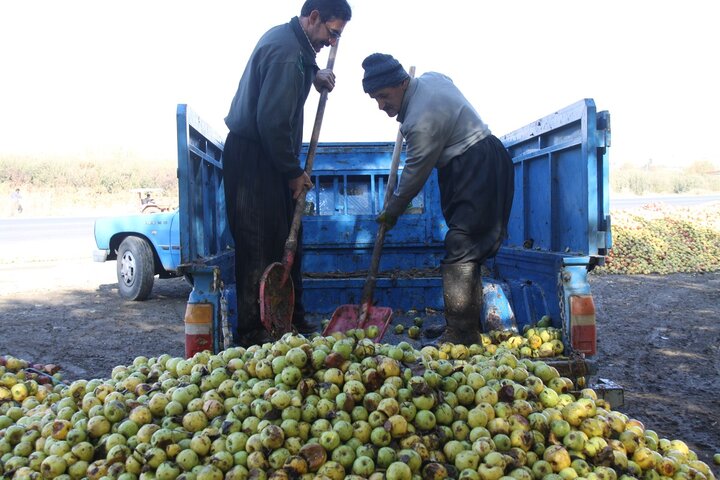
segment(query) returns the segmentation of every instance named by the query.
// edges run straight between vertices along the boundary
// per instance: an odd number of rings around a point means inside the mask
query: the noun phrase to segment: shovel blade
[[[260,280],[260,315],[262,324],[274,339],[278,339],[284,334],[292,330],[292,321],[295,299],[293,282],[285,267],[282,263],[276,262],[266,268]]]
[[[378,341],[382,338],[390,323],[392,318],[392,310],[390,307],[374,306],[369,307],[367,317],[364,323],[360,326],[360,305],[350,304],[339,306],[333,314],[329,323],[323,331],[324,336],[337,332],[343,333],[351,329],[361,328],[365,329],[371,326],[378,326],[378,336],[372,340]]]

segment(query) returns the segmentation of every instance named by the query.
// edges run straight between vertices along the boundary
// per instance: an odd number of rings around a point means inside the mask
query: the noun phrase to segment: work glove
[[[388,214],[384,209],[376,218],[376,222],[379,224],[384,224],[387,230],[389,230],[395,226],[397,222],[398,217]]]

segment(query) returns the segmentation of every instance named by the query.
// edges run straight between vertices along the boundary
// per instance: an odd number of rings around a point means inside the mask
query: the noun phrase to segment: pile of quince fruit
[[[44,396],[48,389],[39,388],[43,385],[50,385],[61,382],[62,376],[59,366],[54,364],[31,364],[25,360],[8,355],[2,355],[0,359],[0,403],[11,401],[22,402],[29,396]]]
[[[276,342],[244,348],[230,348],[217,354],[201,352],[188,359],[166,355],[135,358],[132,364],[114,367],[109,378],[42,384],[4,366],[3,381],[27,386],[28,394],[0,399],[0,477],[10,479],[159,479],[212,480],[231,479],[344,479],[403,480],[453,478],[495,480],[714,480],[715,474],[682,440],[665,438],[626,415],[613,409],[591,389],[580,388],[545,361],[516,355],[519,350],[498,333],[487,336],[500,342],[472,347],[448,344],[416,350],[407,341],[392,345],[340,334],[307,338],[289,333]]]
[[[623,274],[655,274],[712,272],[720,270],[720,205],[710,206],[703,208],[674,208],[652,205],[638,211],[620,211],[612,213],[612,231],[613,245],[606,260],[606,265],[594,271],[598,273]]]

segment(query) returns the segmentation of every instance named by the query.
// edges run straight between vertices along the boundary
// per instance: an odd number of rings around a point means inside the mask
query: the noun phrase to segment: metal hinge
[[[597,129],[595,133],[596,141],[596,146],[599,148],[609,147],[611,143],[610,115],[608,111],[602,111],[597,113],[596,121],[596,125]]]

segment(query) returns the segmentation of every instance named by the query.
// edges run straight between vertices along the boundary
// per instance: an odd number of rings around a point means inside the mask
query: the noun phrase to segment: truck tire
[[[117,275],[119,291],[122,298],[134,301],[141,301],[147,299],[151,292],[153,286],[155,271],[152,247],[143,239],[133,236],[129,236],[121,243],[117,253]]]

